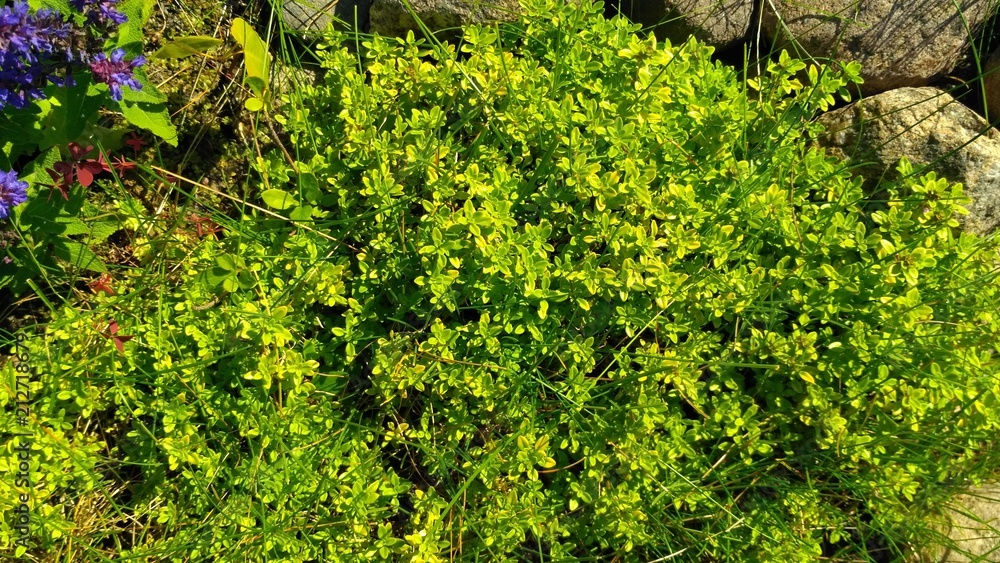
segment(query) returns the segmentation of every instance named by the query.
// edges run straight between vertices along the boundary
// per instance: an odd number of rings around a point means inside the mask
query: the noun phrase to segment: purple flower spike
[[[93,57],[89,64],[92,73],[96,81],[108,84],[111,91],[112,97],[115,101],[122,101],[122,86],[127,86],[136,91],[141,90],[142,86],[133,75],[133,69],[146,63],[145,59],[140,55],[129,61],[124,60],[125,50],[118,48],[111,52],[110,58],[103,53],[99,53]]]
[[[51,56],[59,47],[68,41],[70,31],[69,26],[57,13],[42,9],[30,14],[28,4],[19,0],[12,5],[0,7],[0,109],[8,105],[18,108],[26,107],[30,100],[43,97],[42,90],[48,76],[53,75],[54,66]]]
[[[12,208],[27,201],[27,190],[28,186],[27,182],[19,181],[15,171],[4,172],[0,171],[0,219],[6,219],[10,214]]]
[[[69,28],[59,15],[49,10],[43,9],[33,13],[28,12],[29,8],[26,2],[16,1],[13,6],[0,7],[0,58],[5,63],[22,60],[31,63],[37,62],[39,54],[53,52],[55,40],[68,38]]]

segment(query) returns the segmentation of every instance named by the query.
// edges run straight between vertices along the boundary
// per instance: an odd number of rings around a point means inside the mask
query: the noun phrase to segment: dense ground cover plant
[[[285,100],[281,121],[293,146],[259,158],[262,206],[223,235],[199,233],[196,251],[163,263],[161,276],[129,271],[92,285],[92,298],[56,312],[44,335],[24,343],[38,373],[36,411],[50,432],[36,433],[42,550],[55,550],[69,536],[94,559],[107,554],[166,560],[603,560],[814,560],[818,557],[865,558],[871,535],[901,541],[900,524],[951,483],[981,476],[979,459],[996,435],[997,243],[957,232],[961,188],[932,176],[915,178],[903,161],[900,184],[884,185],[888,200],[870,203],[848,171],[809,143],[820,131],[810,120],[855,78],[857,68],[810,68],[783,55],[757,80],[742,80],[695,41],[676,46],[638,38],[625,20],[603,20],[598,5],[529,0],[519,26],[468,29],[460,52],[415,41],[374,38],[365,45],[364,71],[334,33],[321,53],[326,79]],[[14,488],[0,482],[0,498],[13,498]],[[101,512],[100,527],[82,514]]]

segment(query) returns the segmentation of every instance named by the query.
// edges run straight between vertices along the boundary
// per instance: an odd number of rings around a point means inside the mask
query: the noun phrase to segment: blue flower
[[[113,26],[121,25],[129,19],[115,8],[119,0],[70,0],[71,6],[82,13],[87,14],[87,22],[91,24],[99,24]]]
[[[53,76],[58,63],[51,57],[61,46],[64,50],[70,33],[69,25],[56,13],[45,9],[30,13],[26,2],[19,0],[12,5],[0,7],[0,108],[10,105],[16,108],[24,108],[30,100],[43,97],[41,89]]]
[[[0,7],[0,61],[7,63],[20,62],[37,63],[40,59],[40,55],[53,52],[58,41],[69,37],[69,26],[57,13],[44,9],[29,14],[29,6],[22,0],[18,0],[13,6]]]
[[[5,172],[0,171],[0,219],[6,219],[14,207],[27,201],[27,193],[28,183],[18,180],[17,173],[13,171]]]
[[[111,90],[112,98],[116,101],[122,101],[122,86],[127,86],[136,91],[141,90],[142,86],[133,75],[133,69],[146,63],[145,59],[140,55],[129,61],[124,60],[125,50],[118,48],[111,52],[110,58],[103,53],[99,53],[93,57],[89,64],[92,73],[96,81],[107,84]]]
[[[108,84],[114,101],[122,100],[122,87],[127,86],[135,90],[141,89],[141,85],[133,76],[134,68],[146,62],[141,56],[129,61],[124,61],[124,52],[118,49],[109,57],[103,53],[91,55],[88,49],[102,41],[112,30],[129,19],[116,8],[119,0],[68,0],[71,6],[86,16],[88,25],[82,28],[71,27],[58,13],[45,9],[32,12],[25,0],[16,0],[13,4],[0,7],[0,110],[8,105],[21,110],[34,99],[44,98],[43,88],[49,83],[61,86],[74,84],[71,73],[74,64],[89,66],[97,81]]]

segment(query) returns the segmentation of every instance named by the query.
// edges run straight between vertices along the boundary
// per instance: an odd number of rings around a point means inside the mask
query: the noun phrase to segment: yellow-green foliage
[[[294,143],[294,168],[278,151],[258,161],[264,203],[289,220],[245,218],[243,231],[203,245],[177,287],[150,287],[136,278],[122,297],[100,297],[94,316],[63,309],[30,348],[38,372],[40,425],[66,428],[67,438],[38,431],[35,443],[54,449],[37,471],[51,484],[36,497],[51,508],[72,492],[117,491],[121,519],[140,514],[151,527],[120,553],[165,560],[408,561],[635,560],[813,561],[821,555],[862,558],[869,535],[891,537],[911,506],[935,495],[941,483],[974,477],[975,460],[1000,429],[996,399],[997,245],[956,231],[961,189],[931,175],[890,186],[883,206],[865,200],[860,181],[809,143],[818,130],[809,120],[857,77],[857,67],[809,69],[783,55],[747,90],[733,70],[710,61],[710,49],[693,41],[678,46],[638,39],[624,20],[605,21],[593,4],[528,0],[520,28],[468,28],[460,56],[412,40],[367,42],[364,73],[347,49],[322,50],[326,81],[286,101],[282,122]],[[114,313],[127,336],[122,355],[90,325]],[[57,485],[57,476],[77,471],[90,478]],[[100,449],[57,449],[68,438]],[[52,514],[45,525],[69,527],[64,515]],[[123,530],[99,531],[125,542]]]

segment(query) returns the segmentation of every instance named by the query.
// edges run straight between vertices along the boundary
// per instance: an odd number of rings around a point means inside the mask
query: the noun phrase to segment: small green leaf
[[[164,45],[153,54],[151,58],[168,59],[174,59],[183,58],[194,55],[204,54],[220,45],[224,41],[208,36],[184,36],[176,38],[172,41]]]
[[[299,206],[292,210],[289,216],[290,219],[296,221],[306,221],[310,219],[314,208],[308,205],[303,206]]]
[[[214,267],[199,274],[196,279],[201,283],[215,289],[226,280],[232,278],[232,273],[229,271],[219,267]]]
[[[244,108],[251,112],[255,112],[259,111],[264,108],[264,103],[260,98],[256,97],[250,97],[244,103]]]
[[[548,446],[549,442],[549,436],[541,436],[536,442],[534,446],[535,450],[541,453],[545,452]]]
[[[85,234],[89,233],[90,230],[85,223],[75,216],[63,219],[57,219],[57,223],[62,224],[62,229],[58,234],[65,236]]]
[[[120,229],[119,223],[116,221],[92,221],[90,224],[90,237],[86,240],[91,244],[98,244],[103,242]]]
[[[249,87],[256,97],[263,98],[268,84],[262,79],[257,77],[247,76],[243,82]]]
[[[122,137],[129,131],[119,128],[108,128],[96,124],[92,124],[86,129],[82,138],[87,140],[84,143],[95,146],[100,146],[105,152],[111,152],[119,150],[123,146]]]
[[[42,133],[41,123],[44,117],[41,106],[40,101],[36,101],[33,105],[16,112],[0,112],[0,135],[4,140],[2,149],[8,159],[15,159],[24,154],[33,154],[41,143]],[[5,169],[10,170],[9,164]]]
[[[315,174],[308,172],[301,172],[298,177],[298,184],[300,192],[309,203],[317,204],[322,196],[322,193],[319,188],[319,182]]]
[[[246,290],[251,289],[256,286],[257,283],[250,271],[244,270],[238,273],[236,277],[237,282],[240,288]]]
[[[75,10],[72,10],[68,0],[33,0],[28,2],[29,6],[33,9],[45,8],[59,12],[63,14],[75,13]]]
[[[216,262],[219,267],[224,270],[230,272],[237,270],[237,266],[232,256],[228,254],[223,254],[216,257]]]
[[[280,210],[285,210],[299,205],[299,204],[295,197],[285,191],[276,189],[270,189],[262,192],[261,196],[263,200],[269,207]]]
[[[31,162],[24,167],[21,174],[21,180],[29,182],[30,184],[43,183],[49,183],[52,179],[45,170],[53,167],[61,158],[58,147],[52,147],[38,156]]]

